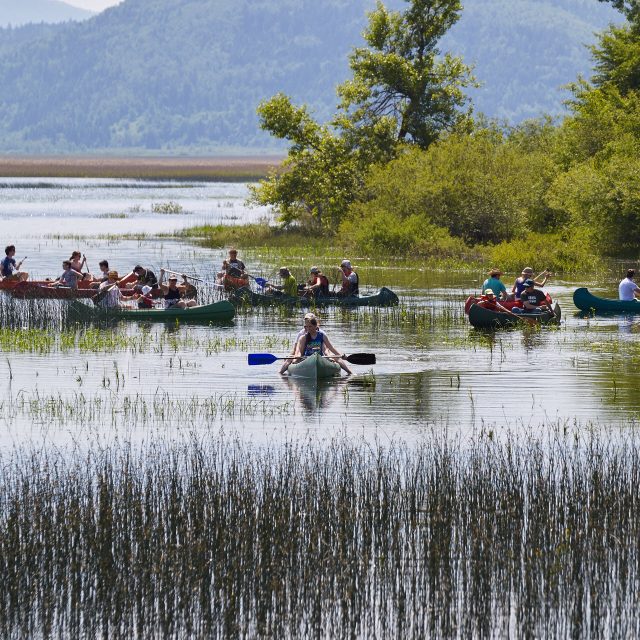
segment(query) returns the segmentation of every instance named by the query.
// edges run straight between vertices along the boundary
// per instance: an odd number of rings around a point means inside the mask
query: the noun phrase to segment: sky
[[[68,4],[85,9],[98,12],[103,10],[111,6],[118,4],[122,0],[62,0]]]

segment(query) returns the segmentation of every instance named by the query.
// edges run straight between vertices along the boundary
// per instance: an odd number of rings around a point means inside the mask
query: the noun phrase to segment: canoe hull
[[[545,312],[534,314],[518,314],[517,318],[503,312],[496,312],[474,304],[470,307],[468,317],[471,324],[474,328],[483,329],[493,329],[516,326],[526,323],[557,324],[561,321],[561,311],[560,306],[556,303],[554,307],[554,311],[555,315],[549,312]]]
[[[295,298],[283,295],[268,295],[254,292],[247,288],[238,289],[229,299],[235,304],[248,304],[252,306],[258,306],[262,305],[269,306],[293,306],[306,307],[334,305],[347,307],[368,306],[396,306],[399,302],[398,296],[388,288],[382,287],[377,294],[366,296],[354,296],[341,298],[335,295],[312,298],[303,297]]]
[[[292,377],[303,378],[309,380],[315,380],[332,378],[340,375],[340,366],[335,362],[327,358],[314,354],[297,363],[292,363],[287,370]]]
[[[579,288],[574,291],[573,298],[574,303],[577,308],[584,312],[603,313],[623,313],[640,314],[640,301],[625,301],[613,299],[602,298],[595,296],[589,292],[587,288]]]
[[[75,303],[73,309],[77,314],[83,316],[87,319],[130,320],[161,322],[218,322],[231,320],[235,314],[235,307],[227,300],[205,305],[197,306],[185,309],[176,308],[162,309],[106,309],[94,308],[82,303]]]

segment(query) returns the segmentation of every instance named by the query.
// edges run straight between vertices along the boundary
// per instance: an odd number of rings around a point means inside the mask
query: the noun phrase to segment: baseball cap
[[[343,267],[345,267],[351,269],[352,267],[351,263],[350,261],[345,259],[345,260],[342,261],[340,266]]]

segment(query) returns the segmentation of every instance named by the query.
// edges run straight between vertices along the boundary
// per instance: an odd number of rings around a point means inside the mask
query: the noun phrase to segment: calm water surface
[[[286,354],[301,324],[301,313],[272,311],[241,312],[228,326],[149,326],[133,323],[103,329],[142,340],[142,347],[111,350],[54,349],[39,355],[8,344],[0,354],[0,443],[7,448],[41,437],[59,445],[124,437],[144,440],[160,433],[164,437],[193,432],[234,432],[247,439],[360,437],[417,439],[432,429],[472,430],[505,426],[534,429],[550,423],[633,423],[638,417],[637,324],[632,318],[583,319],[576,317],[570,294],[579,283],[553,279],[547,288],[564,310],[560,328],[528,328],[492,333],[473,331],[462,312],[464,298],[478,287],[484,275],[433,273],[417,269],[377,269],[362,257],[362,280],[373,290],[386,283],[401,295],[401,310],[321,311],[322,326],[344,352],[376,352],[379,363],[371,368],[353,367],[355,375],[312,386],[277,374],[278,365],[248,367],[247,351]],[[92,270],[103,257],[123,273],[139,262],[156,269],[166,266],[212,278],[225,252],[169,240],[126,240],[100,237],[107,231],[171,230],[209,220],[251,221],[259,212],[245,208],[246,185],[79,180],[1,180],[0,219],[5,243],[14,242],[33,276],[57,275],[59,262],[77,248],[87,254]],[[259,255],[244,256],[254,273],[272,277],[278,266]],[[173,201],[193,213],[177,216],[152,213],[152,203]],[[614,274],[608,282],[587,284],[603,295],[614,294]],[[124,219],[98,217],[109,212],[127,212]],[[295,263],[299,279],[310,264]],[[68,238],[66,229],[77,229],[82,239]],[[203,294],[212,298],[217,294],[211,289]],[[320,264],[330,273],[332,264]]]

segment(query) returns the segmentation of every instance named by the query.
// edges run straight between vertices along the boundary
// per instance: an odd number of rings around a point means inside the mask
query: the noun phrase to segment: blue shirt
[[[322,355],[324,350],[323,348],[324,336],[323,332],[319,330],[313,340],[308,333],[306,336],[306,345],[304,353],[305,356],[310,356],[316,353]]]
[[[502,292],[506,292],[506,288],[503,282],[499,278],[491,277],[484,281],[482,287],[482,291],[483,295],[487,289],[491,289],[495,293],[496,298],[500,298]]]
[[[7,277],[11,276],[16,267],[16,263],[15,259],[7,256],[0,263],[1,267],[0,269],[2,276]]]

